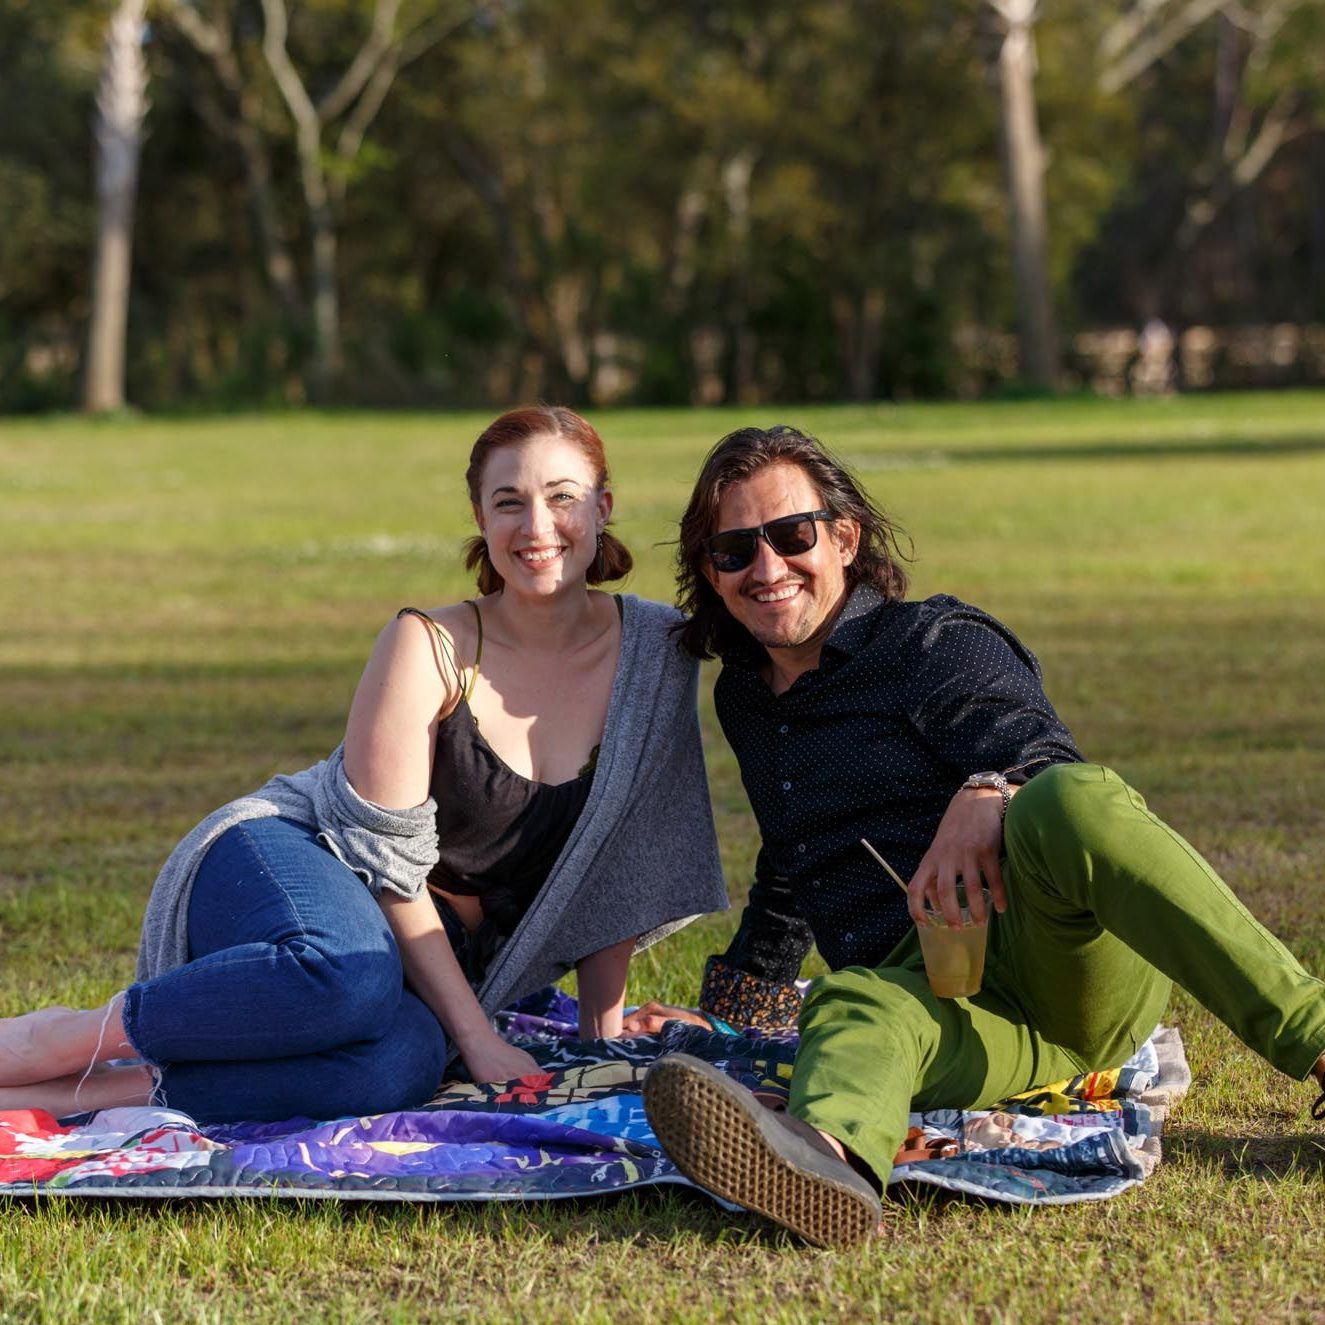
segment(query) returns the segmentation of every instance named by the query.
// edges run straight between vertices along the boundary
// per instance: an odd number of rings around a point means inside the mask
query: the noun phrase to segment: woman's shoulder
[[[478,638],[480,626],[473,602],[467,601],[426,608],[408,605],[399,609],[394,618],[386,624],[383,631],[401,633],[427,641],[439,641],[463,660],[472,657]]]
[[[637,625],[642,628],[669,631],[683,622],[685,616],[674,605],[660,601],[643,598],[633,594],[621,594],[623,612],[634,617]]]

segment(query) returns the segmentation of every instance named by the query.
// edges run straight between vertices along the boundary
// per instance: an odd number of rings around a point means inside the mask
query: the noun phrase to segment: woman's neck
[[[517,597],[505,590],[485,597],[482,602],[485,624],[506,643],[523,651],[551,653],[568,653],[582,646],[599,633],[599,611],[593,594],[584,586],[549,598],[530,599]]]

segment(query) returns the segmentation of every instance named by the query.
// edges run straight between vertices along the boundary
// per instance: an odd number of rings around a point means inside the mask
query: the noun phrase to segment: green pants
[[[972,998],[939,999],[930,992],[914,930],[876,970],[849,967],[814,982],[803,1005],[790,1105],[792,1113],[837,1138],[886,1181],[912,1109],[986,1107],[1012,1093],[1125,1061],[1156,1027],[1176,981],[1272,1065],[1295,1078],[1305,1078],[1325,1048],[1325,990],[1247,910],[1192,847],[1148,811],[1142,798],[1115,774],[1097,765],[1052,766],[1021,789],[1009,807],[1005,827],[1007,911],[991,921],[983,989]]]

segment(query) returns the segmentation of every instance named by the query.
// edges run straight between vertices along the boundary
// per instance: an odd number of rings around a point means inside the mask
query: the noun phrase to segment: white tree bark
[[[315,399],[329,398],[341,367],[341,355],[335,207],[343,198],[345,177],[399,70],[466,22],[475,11],[475,4],[465,2],[456,13],[436,13],[409,32],[398,29],[402,0],[375,0],[370,29],[359,51],[328,94],[315,104],[288,53],[288,0],[261,0],[264,22],[263,54],[294,126],[302,189],[310,228],[314,360],[311,386]],[[333,121],[345,117],[334,149],[341,170],[330,179],[324,165],[324,135]]]
[[[1003,21],[1006,29],[999,56],[1002,131],[1008,189],[1017,293],[1021,377],[1030,385],[1050,391],[1058,384],[1059,351],[1048,269],[1047,223],[1044,190],[1045,160],[1037,122],[1034,82],[1035,64],[1033,33],[1038,0],[988,0]]]
[[[122,408],[125,402],[125,345],[127,333],[132,253],[132,233],[142,129],[146,113],[147,70],[142,48],[146,0],[121,0],[109,24],[103,72],[97,95],[95,123],[98,224],[94,261],[92,303],[84,386],[84,409],[101,413]]]
[[[1097,79],[1102,90],[1111,93],[1122,90],[1161,59],[1198,26],[1217,14],[1247,35],[1249,51],[1230,76],[1231,105],[1212,161],[1188,198],[1174,242],[1179,250],[1190,248],[1237,194],[1257,182],[1283,146],[1309,130],[1312,122],[1301,113],[1302,89],[1289,88],[1280,92],[1262,114],[1258,125],[1245,90],[1249,78],[1263,71],[1272,43],[1285,23],[1301,8],[1305,0],[1260,0],[1258,7],[1240,0],[1136,0],[1132,8],[1109,27],[1100,45],[1101,69]]]

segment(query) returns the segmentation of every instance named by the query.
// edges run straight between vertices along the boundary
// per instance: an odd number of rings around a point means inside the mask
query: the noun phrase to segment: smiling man
[[[1249,914],[1203,860],[1112,771],[1085,763],[1043,691],[1037,660],[994,618],[947,595],[909,602],[894,527],[820,444],[793,428],[743,429],[724,438],[707,458],[681,526],[679,584],[687,649],[723,660],[714,698],[763,838],[749,900],[729,950],[707,963],[700,1007],[735,1025],[783,1024],[798,1013],[801,1036],[788,1113],[773,1113],[712,1066],[681,1055],[660,1059],[645,1080],[645,1102],[658,1139],[690,1179],[823,1245],[848,1245],[869,1236],[879,1221],[878,1189],[887,1178],[913,1108],[979,1108],[1042,1082],[1123,1063],[1155,1028],[1175,979],[1272,1064],[1298,1079],[1325,1076],[1325,989]],[[929,908],[960,924],[960,880],[984,879],[992,912],[984,984],[972,997],[940,998],[929,989],[914,926]],[[831,969],[800,1003],[794,980],[813,941]],[[903,895],[863,847],[865,838],[911,880]],[[676,1011],[653,1006],[627,1028],[645,1030]],[[971,889],[971,919],[986,920],[985,894]]]

